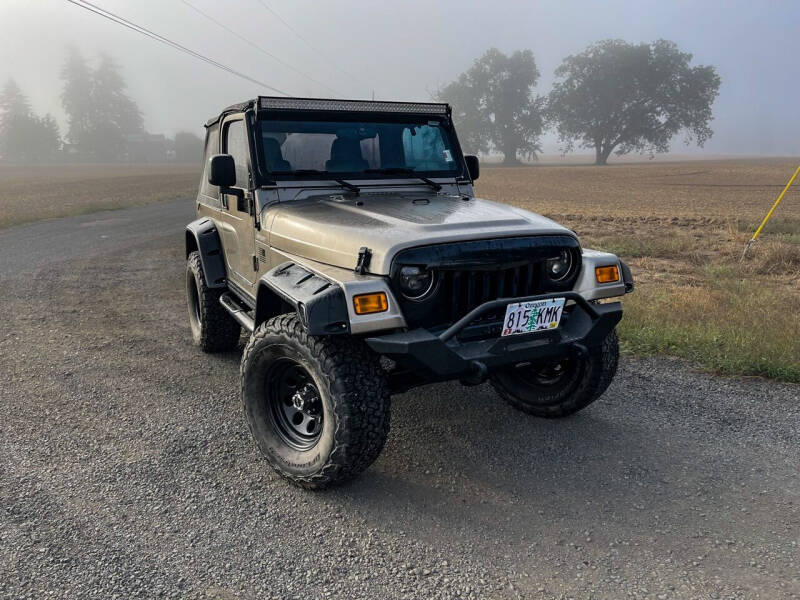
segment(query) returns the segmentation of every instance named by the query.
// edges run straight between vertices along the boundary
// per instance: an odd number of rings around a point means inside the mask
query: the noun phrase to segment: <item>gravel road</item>
[[[238,353],[206,356],[191,346],[183,293],[182,228],[193,208],[189,200],[32,225],[0,232],[0,538],[0,597],[5,598],[396,598],[654,598],[800,598],[800,387],[753,380],[729,380],[698,373],[682,361],[624,359],[618,378],[600,401],[573,418],[551,422],[524,416],[499,401],[487,386],[466,389],[454,384],[432,386],[393,398],[392,431],[383,455],[358,481],[327,492],[306,492],[289,485],[272,473],[253,446],[239,410]]]

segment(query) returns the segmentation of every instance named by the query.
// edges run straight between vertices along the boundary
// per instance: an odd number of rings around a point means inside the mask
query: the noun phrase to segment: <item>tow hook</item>
[[[474,386],[479,385],[486,381],[488,374],[488,370],[484,363],[477,361],[472,361],[471,365],[473,369],[473,373],[460,379],[460,384],[467,386]]]
[[[585,345],[578,343],[573,343],[572,348],[573,355],[577,358],[579,358],[589,355],[589,350]]]

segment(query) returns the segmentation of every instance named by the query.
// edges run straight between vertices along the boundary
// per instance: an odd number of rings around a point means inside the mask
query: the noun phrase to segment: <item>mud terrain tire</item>
[[[599,346],[589,349],[588,354],[547,365],[514,365],[498,371],[491,375],[491,384],[501,397],[514,407],[526,413],[545,418],[558,418],[574,414],[599,398],[609,386],[617,370],[619,351],[617,334],[614,329]]]
[[[257,446],[270,464],[280,475],[303,488],[322,488],[343,482],[356,476],[369,467],[381,452],[389,432],[390,414],[390,395],[377,357],[360,340],[342,336],[309,336],[295,314],[284,314],[269,320],[256,329],[245,348],[241,364],[241,394],[245,416]]]
[[[241,332],[241,327],[220,304],[219,299],[225,289],[216,289],[207,287],[199,253],[195,251],[190,253],[187,259],[186,274],[186,283],[190,326],[192,334],[193,342],[205,352],[210,353],[234,350],[238,345]]]

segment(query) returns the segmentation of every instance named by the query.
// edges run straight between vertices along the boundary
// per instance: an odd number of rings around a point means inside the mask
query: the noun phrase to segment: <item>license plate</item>
[[[557,298],[553,299],[540,300],[508,304],[501,336],[528,333],[538,331],[556,329],[559,325],[565,302],[565,298]]]

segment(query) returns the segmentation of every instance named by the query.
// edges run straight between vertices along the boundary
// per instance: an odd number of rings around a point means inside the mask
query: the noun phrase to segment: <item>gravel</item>
[[[359,480],[326,493],[297,490],[272,473],[255,449],[241,415],[237,388],[239,352],[206,356],[191,346],[182,287],[182,220],[175,219],[173,232],[141,230],[117,243],[100,219],[90,228],[76,218],[60,222],[60,236],[39,239],[52,258],[23,270],[0,270],[0,304],[4,314],[0,342],[0,597],[6,598],[537,598],[800,598],[800,387],[755,380],[731,380],[700,374],[681,361],[624,359],[617,379],[600,401],[573,418],[553,422],[527,417],[500,402],[488,386],[469,388],[443,383],[393,398],[392,431],[383,455]],[[70,234],[92,238],[73,256],[59,246]],[[155,207],[124,212],[133,227]],[[21,247],[0,236],[4,253],[20,253]]]

